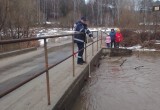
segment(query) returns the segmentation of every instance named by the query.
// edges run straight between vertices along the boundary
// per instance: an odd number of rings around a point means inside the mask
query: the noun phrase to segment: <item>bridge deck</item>
[[[46,79],[45,74],[42,75],[26,84],[12,92],[5,96],[0,99],[0,106],[1,110],[51,110],[67,89],[81,72],[83,69],[87,64],[83,65],[74,65],[76,66],[75,73],[76,74],[74,78],[73,76],[72,67],[72,58],[71,58],[57,66],[49,71],[50,81],[51,102],[51,105],[48,106],[47,97],[46,83]],[[34,53],[30,53],[27,55],[25,54],[18,57],[17,56],[13,57],[12,58],[11,62],[13,62],[20,58],[30,58],[36,54]],[[91,53],[92,48],[90,46],[87,50],[88,51],[87,58],[89,62],[92,57]],[[22,67],[24,68],[19,72],[19,73],[15,70],[10,71],[10,73],[16,73],[16,75],[20,75],[23,70],[24,72],[27,65]],[[9,79],[13,77],[14,75],[15,74],[11,74],[5,79]],[[95,51],[94,54],[96,54],[97,47],[95,43],[94,48]],[[10,57],[5,60],[7,61],[3,60],[4,64],[6,63],[4,62],[10,61]],[[2,79],[1,82],[2,80],[1,84],[7,80]],[[5,72],[4,74],[0,74],[1,76],[5,75]],[[33,65],[32,70],[34,70],[34,66]],[[37,65],[35,64],[34,64],[35,66]],[[38,52],[41,53],[43,52]],[[13,85],[8,85],[11,86]]]

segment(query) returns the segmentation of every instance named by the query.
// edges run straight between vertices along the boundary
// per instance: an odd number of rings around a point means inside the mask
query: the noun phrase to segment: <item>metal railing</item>
[[[74,49],[74,41],[73,39],[75,34],[83,34],[81,33],[75,32],[70,34],[66,34],[60,35],[50,36],[35,38],[18,39],[16,40],[4,40],[0,41],[0,45],[7,44],[22,42],[37,40],[43,39],[44,41],[44,45],[45,61],[45,69],[40,72],[34,76],[20,83],[6,91],[0,94],[0,98],[1,98],[6,95],[18,88],[30,81],[43,74],[46,73],[46,78],[47,90],[47,94],[48,104],[49,106],[51,102],[50,101],[50,92],[49,75],[49,70],[63,62],[72,57],[73,63],[73,78],[75,75],[75,57],[74,59],[75,54],[76,54],[80,51],[82,51],[80,50],[75,52]],[[53,38],[64,37],[67,36],[72,36],[72,54],[60,61],[52,65],[49,65],[48,62],[48,56],[47,43],[47,39],[49,38]],[[89,45],[84,44],[86,45],[85,46],[82,50],[85,49],[85,60],[87,60],[87,47],[91,46],[92,44],[92,57],[94,54],[94,43],[98,42],[97,43],[97,52],[98,50],[98,43],[101,39],[100,47],[101,47],[102,41],[102,35],[101,33],[101,38],[99,39],[98,35],[98,31],[91,31],[92,33],[96,32],[97,34],[96,41],[91,42]]]

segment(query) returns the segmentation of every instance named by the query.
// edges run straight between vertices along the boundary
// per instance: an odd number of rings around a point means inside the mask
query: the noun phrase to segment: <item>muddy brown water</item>
[[[99,68],[96,69],[91,75],[91,77],[86,84],[82,90],[75,103],[73,106],[72,110],[160,110],[160,55],[152,52],[150,53],[137,53],[129,57],[112,57],[114,58],[105,57],[101,59]]]

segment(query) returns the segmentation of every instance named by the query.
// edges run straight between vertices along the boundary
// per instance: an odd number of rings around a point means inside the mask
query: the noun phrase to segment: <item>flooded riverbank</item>
[[[149,53],[136,53],[133,55],[129,57],[103,57],[100,62],[100,66],[91,74],[91,77],[86,84],[82,90],[74,105],[72,110],[159,110],[160,106],[159,104],[160,102],[160,67],[159,69],[160,61],[160,56],[158,52],[158,54],[153,52],[151,53],[147,52]]]

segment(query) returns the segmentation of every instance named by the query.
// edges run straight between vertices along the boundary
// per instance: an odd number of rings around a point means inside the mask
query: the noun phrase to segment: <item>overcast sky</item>
[[[90,0],[85,0],[86,5],[89,1]]]

